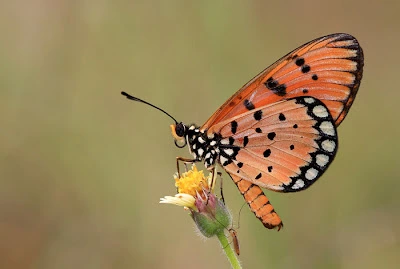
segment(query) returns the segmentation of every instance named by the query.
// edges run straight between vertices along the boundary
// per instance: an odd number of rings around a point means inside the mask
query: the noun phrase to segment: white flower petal
[[[179,193],[174,196],[165,196],[164,198],[160,198],[160,203],[165,203],[172,204],[180,206],[189,207],[194,207],[195,199],[194,197],[188,194],[183,193]]]

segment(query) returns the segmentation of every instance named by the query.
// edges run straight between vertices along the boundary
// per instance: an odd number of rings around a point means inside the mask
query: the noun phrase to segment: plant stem
[[[217,236],[226,255],[233,269],[242,269],[242,268],[239,261],[237,256],[232,248],[231,244],[229,244],[228,240],[223,230],[221,232],[217,234]]]

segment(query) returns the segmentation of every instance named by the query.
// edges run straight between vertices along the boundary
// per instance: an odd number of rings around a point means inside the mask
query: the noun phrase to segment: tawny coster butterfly
[[[336,128],[346,116],[353,102],[359,87],[363,71],[363,52],[357,40],[352,35],[340,33],[318,38],[303,45],[283,57],[252,79],[223,104],[201,127],[194,125],[186,125],[177,121],[165,111],[147,102],[122,92],[127,98],[148,104],[160,110],[172,118],[175,122],[171,127],[177,147],[183,147],[187,144],[194,159],[176,158],[179,172],[179,161],[190,162],[204,162],[206,168],[214,172],[217,164],[223,167],[233,180],[244,197],[250,208],[267,229],[281,228],[283,223],[260,187],[279,192],[295,192],[307,189],[323,174],[334,159],[338,146],[338,138]]]

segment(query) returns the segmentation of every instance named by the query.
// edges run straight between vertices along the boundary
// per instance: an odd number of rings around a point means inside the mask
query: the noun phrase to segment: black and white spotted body
[[[193,157],[198,161],[204,161],[205,167],[208,169],[214,167],[215,163],[218,159],[220,151],[219,147],[220,145],[221,136],[217,134],[213,134],[209,136],[207,136],[206,132],[199,130],[201,129],[197,126],[193,124],[187,127],[186,136],[186,140],[189,146],[189,150]]]
[[[198,161],[204,161],[205,167],[208,169],[214,167],[216,162],[220,162],[221,166],[225,166],[229,164],[234,160],[240,149],[240,147],[233,145],[233,139],[222,139],[221,135],[217,133],[213,133],[207,136],[206,131],[202,131],[198,126],[192,124],[188,129],[186,136],[187,142],[189,146],[189,150],[193,157]]]

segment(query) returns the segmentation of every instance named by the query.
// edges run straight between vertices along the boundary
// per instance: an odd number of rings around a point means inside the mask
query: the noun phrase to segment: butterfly
[[[283,225],[282,221],[260,187],[279,192],[298,192],[306,189],[316,182],[332,163],[338,148],[338,137],[336,128],[345,118],[355,98],[362,78],[364,61],[363,52],[356,38],[348,34],[338,33],[317,38],[303,45],[289,53],[264,70],[248,82],[231,97],[200,127],[194,124],[188,125],[177,121],[165,111],[147,102],[122,92],[127,98],[145,103],[160,110],[172,118],[175,122],[171,127],[176,146],[181,147],[188,146],[193,159],[177,157],[177,164],[179,172],[179,162],[203,162],[207,169],[215,172],[216,166],[220,165],[232,178],[251,210],[266,228],[279,230]]]

